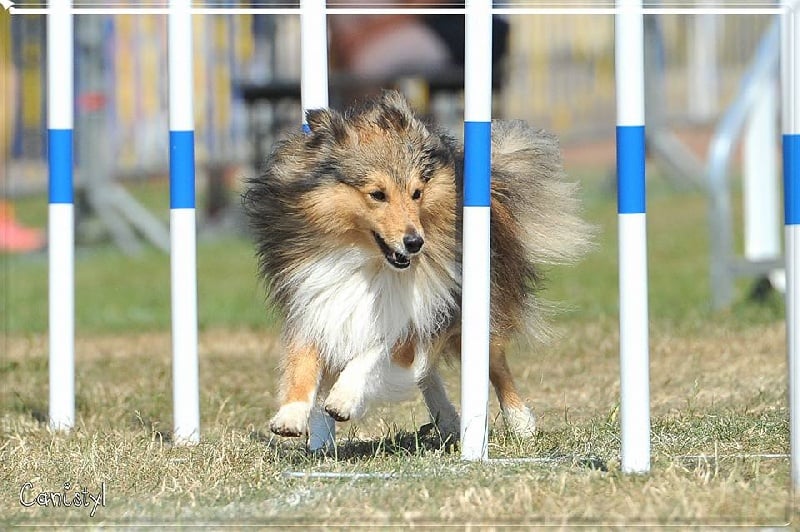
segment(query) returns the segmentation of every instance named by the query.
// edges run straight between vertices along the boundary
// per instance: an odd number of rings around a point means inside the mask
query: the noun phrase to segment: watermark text
[[[101,481],[99,489],[95,492],[84,486],[80,488],[68,481],[63,483],[62,489],[58,491],[37,490],[32,482],[26,482],[19,489],[19,503],[24,507],[30,507],[34,506],[60,508],[89,508],[89,517],[94,517],[98,507],[106,507],[106,483]]]

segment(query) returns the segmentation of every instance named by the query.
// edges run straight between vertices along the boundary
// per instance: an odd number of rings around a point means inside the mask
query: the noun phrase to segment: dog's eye
[[[421,190],[417,189],[412,193],[411,199],[414,200],[420,199],[421,195]]]
[[[369,193],[370,197],[377,201],[384,201],[386,200],[386,196],[384,192],[380,190],[377,190]]]

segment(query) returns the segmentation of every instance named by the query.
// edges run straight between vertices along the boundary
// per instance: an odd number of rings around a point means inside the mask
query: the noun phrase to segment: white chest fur
[[[356,357],[377,349],[388,352],[398,341],[413,335],[421,342],[425,342],[446,323],[456,305],[452,294],[457,282],[452,276],[439,274],[429,265],[416,258],[408,270],[395,270],[383,258],[356,248],[348,248],[329,253],[308,264],[294,273],[290,282],[295,288],[288,318],[294,325],[295,333],[316,344],[330,367],[340,369]]]

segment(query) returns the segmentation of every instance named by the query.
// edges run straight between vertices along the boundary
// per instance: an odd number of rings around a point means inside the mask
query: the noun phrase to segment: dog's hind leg
[[[443,441],[458,439],[460,430],[460,420],[455,408],[448,397],[443,383],[436,367],[430,369],[418,384],[422,392],[424,400],[432,420]]]
[[[283,362],[280,389],[281,406],[278,412],[270,422],[270,430],[274,433],[284,436],[300,436],[306,434],[308,429],[308,420],[312,406],[315,401],[322,371],[321,363],[318,350],[313,346],[290,343]]]
[[[536,424],[534,415],[521,399],[512,378],[505,355],[506,342],[497,342],[493,341],[490,347],[490,380],[495,389],[506,426],[509,430],[518,436],[527,438],[534,435]]]

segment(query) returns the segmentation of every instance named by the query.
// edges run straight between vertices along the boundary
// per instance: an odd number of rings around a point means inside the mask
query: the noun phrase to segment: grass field
[[[648,195],[651,326],[652,474],[641,476],[622,475],[619,464],[616,218],[614,200],[604,179],[592,174],[583,177],[588,217],[601,228],[597,250],[577,267],[553,269],[547,296],[565,308],[554,320],[557,338],[545,346],[518,346],[511,361],[523,395],[538,415],[539,433],[529,442],[506,435],[501,420],[494,417],[489,445],[491,458],[533,458],[537,461],[494,461],[487,464],[461,463],[457,452],[414,430],[428,421],[422,401],[374,408],[359,424],[340,424],[336,454],[324,457],[308,456],[298,441],[270,437],[266,424],[276,407],[277,320],[265,310],[249,242],[232,237],[199,241],[199,275],[202,443],[189,449],[170,445],[171,395],[168,258],[154,250],[130,259],[107,247],[80,249],[76,270],[77,428],[67,437],[47,430],[47,268],[45,256],[1,257],[4,334],[0,364],[0,519],[7,524],[134,524],[197,523],[371,525],[477,524],[632,525],[638,524],[781,525],[794,517],[789,489],[785,343],[782,299],[777,295],[761,303],[747,302],[745,283],[732,309],[711,314],[709,305],[706,208],[701,195],[675,191],[653,178]],[[64,492],[68,494],[104,494],[103,504],[75,507],[27,506],[39,492]],[[28,221],[41,223],[45,213],[41,200],[31,199],[19,209]],[[141,198],[167,209],[160,185],[136,189]],[[458,401],[458,368],[444,369],[452,396]],[[377,473],[377,477],[319,477],[332,472]],[[492,416],[499,411],[492,397]]]

